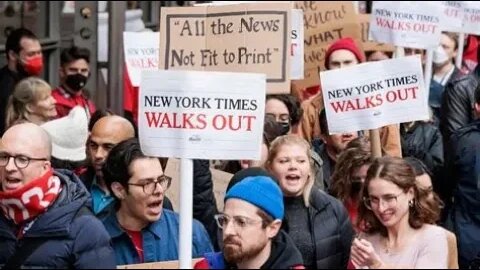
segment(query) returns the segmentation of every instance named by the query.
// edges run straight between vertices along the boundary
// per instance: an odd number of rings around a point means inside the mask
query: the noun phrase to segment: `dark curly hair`
[[[352,177],[353,172],[365,165],[371,165],[371,151],[365,151],[360,148],[351,148],[345,150],[339,157],[337,163],[336,163],[334,172],[331,179],[332,183],[331,192],[332,195],[344,203],[345,203],[350,199],[355,199],[359,198],[359,190],[352,189],[352,187],[354,180]],[[355,192],[358,194],[353,194]]]
[[[386,157],[378,158],[373,162],[368,171],[362,194],[363,198],[369,198],[368,187],[373,179],[378,178],[395,184],[405,192],[411,189],[414,191],[414,201],[413,206],[409,208],[409,215],[408,220],[409,224],[412,228],[419,229],[425,224],[429,224],[440,215],[438,208],[432,208],[431,204],[426,193],[420,191],[416,184],[415,173],[412,167],[404,159],[393,157]],[[363,203],[359,205],[359,217],[357,221],[357,225],[367,224],[365,229],[367,233],[380,233],[385,237],[387,234],[387,229],[377,218],[371,209],[370,211]]]
[[[289,112],[290,118],[290,124],[293,126],[297,125],[300,121],[303,115],[303,110],[301,106],[300,101],[294,96],[290,94],[278,95],[280,94],[277,94],[273,95],[267,95],[266,100],[267,101],[271,99],[276,99],[284,103],[287,108]]]

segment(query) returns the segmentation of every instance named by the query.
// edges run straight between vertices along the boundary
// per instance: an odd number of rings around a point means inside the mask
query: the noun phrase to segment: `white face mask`
[[[439,64],[443,64],[449,60],[449,57],[445,51],[442,46],[438,46],[433,53],[433,63],[439,65]]]

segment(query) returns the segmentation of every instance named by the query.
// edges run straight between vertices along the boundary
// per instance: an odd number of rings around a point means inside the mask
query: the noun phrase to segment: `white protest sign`
[[[303,15],[303,11],[300,9],[292,9],[292,29],[291,36],[292,34],[291,49],[291,64],[290,75],[292,80],[300,80],[304,78],[304,34]]]
[[[325,107],[330,134],[342,133],[370,129],[376,129],[387,125],[419,120],[424,120],[429,118],[427,98],[428,94],[424,87],[423,75],[420,56],[412,56],[362,64],[346,68],[321,72],[320,75]]]
[[[136,87],[140,86],[140,76],[142,70],[158,70],[159,58],[159,52],[160,36],[159,32],[124,32],[124,50],[126,66],[132,85]]]
[[[464,18],[463,23],[462,32],[470,34],[480,35],[480,4],[479,2],[471,1],[462,1],[464,14]]]
[[[445,9],[443,15],[441,22],[441,29],[444,31],[459,32],[463,31],[462,27],[463,21],[462,23],[463,17],[463,1],[441,1]]]
[[[139,136],[143,151],[146,155],[195,159],[223,159],[227,160],[250,159],[260,160],[260,150],[262,139],[266,85],[266,74],[187,71],[168,71],[143,71],[139,97]]]
[[[379,42],[392,44],[397,46],[415,48],[426,49],[438,46],[440,42],[441,28],[440,29],[441,18],[445,7],[438,2],[426,1],[398,1],[394,2],[388,1],[374,1],[373,6],[369,34],[369,39]]]

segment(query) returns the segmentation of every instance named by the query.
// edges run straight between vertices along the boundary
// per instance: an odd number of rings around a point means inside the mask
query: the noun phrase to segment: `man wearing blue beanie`
[[[226,193],[225,200],[224,213],[215,216],[217,223],[223,234],[223,252],[205,254],[205,258],[195,265],[195,269],[230,269],[234,268],[243,269],[304,269],[302,257],[295,245],[286,233],[280,230],[284,213],[283,195],[277,183],[271,177],[263,176],[250,176],[237,183]]]

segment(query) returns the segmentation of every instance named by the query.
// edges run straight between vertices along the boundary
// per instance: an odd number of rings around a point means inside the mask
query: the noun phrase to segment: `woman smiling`
[[[366,235],[361,236],[354,240],[351,249],[351,259],[356,267],[368,267],[372,269],[401,267],[406,268],[426,268],[447,269],[448,250],[447,237],[445,230],[437,226],[428,224],[430,220],[435,219],[439,214],[438,208],[434,210],[430,204],[426,193],[420,192],[417,186],[413,168],[405,161],[398,158],[385,157],[375,160],[368,170],[363,191],[363,204],[360,205],[358,222],[366,223]]]

